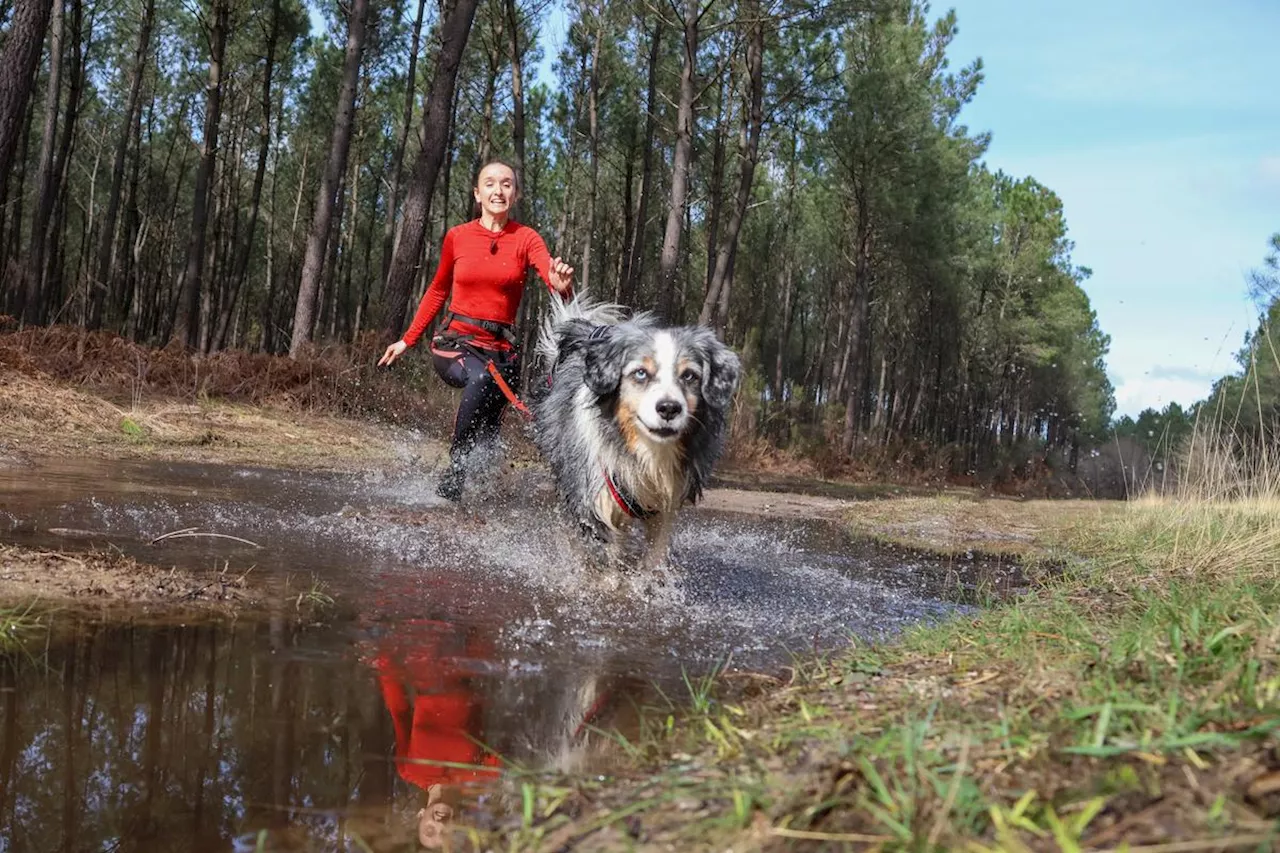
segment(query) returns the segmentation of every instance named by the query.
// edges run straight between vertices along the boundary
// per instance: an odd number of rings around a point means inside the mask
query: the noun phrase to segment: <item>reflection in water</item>
[[[397,627],[391,642],[384,643],[373,660],[385,705],[391,717],[395,734],[395,764],[400,777],[422,792],[422,806],[416,813],[419,843],[430,850],[443,847],[446,825],[452,822],[466,789],[497,779],[498,757],[481,745],[481,703],[476,662],[490,658],[492,649],[477,627],[467,629],[439,621],[414,620]]]
[[[266,831],[264,850],[395,850],[438,847],[447,824],[486,825],[504,814],[498,773],[503,761],[542,766],[584,759],[587,726],[624,699],[620,682],[604,692],[595,677],[536,683],[494,670],[493,639],[478,629],[432,619],[399,624],[393,632],[334,638],[331,630],[301,629],[283,622],[167,627],[85,625],[41,660],[9,657],[0,667],[0,851],[215,851],[257,848],[259,832]],[[542,726],[530,739],[528,721]]]

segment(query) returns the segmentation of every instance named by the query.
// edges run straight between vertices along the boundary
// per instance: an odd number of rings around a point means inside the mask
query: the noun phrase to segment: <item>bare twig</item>
[[[150,541],[149,544],[153,546],[163,540],[183,534],[194,532],[199,529],[195,527],[189,527],[163,534]]]
[[[231,535],[212,532],[201,532],[192,530],[177,531],[163,535],[149,543],[153,545],[162,540],[178,538],[195,538],[200,537],[226,539],[238,542],[252,546],[256,548],[263,548],[260,544],[243,538]]]
[[[844,833],[798,830],[780,827],[774,827],[769,830],[771,835],[788,838],[820,841],[881,843],[893,840],[891,836],[856,833]]]
[[[1241,835],[1211,839],[1185,841],[1147,845],[1127,846],[1122,849],[1136,853],[1195,853],[1195,851],[1224,850],[1240,847],[1254,846],[1271,842],[1277,839],[1274,833]]]

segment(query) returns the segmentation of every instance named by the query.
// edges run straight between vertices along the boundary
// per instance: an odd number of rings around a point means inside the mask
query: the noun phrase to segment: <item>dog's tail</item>
[[[562,342],[566,334],[576,327],[585,330],[597,326],[617,324],[625,318],[627,310],[624,306],[614,303],[598,302],[590,298],[585,290],[566,302],[553,298],[550,309],[544,317],[536,348],[537,355],[548,365],[556,363],[559,358]]]

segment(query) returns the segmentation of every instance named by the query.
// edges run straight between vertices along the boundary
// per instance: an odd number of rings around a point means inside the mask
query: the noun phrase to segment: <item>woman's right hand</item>
[[[384,353],[378,362],[378,366],[389,366],[401,356],[409,347],[404,340],[399,340],[388,346]]]

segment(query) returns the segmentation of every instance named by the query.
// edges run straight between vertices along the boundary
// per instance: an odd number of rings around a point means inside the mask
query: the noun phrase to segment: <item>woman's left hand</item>
[[[549,282],[558,294],[565,295],[569,293],[572,288],[574,269],[558,257],[551,259],[549,267]]]

